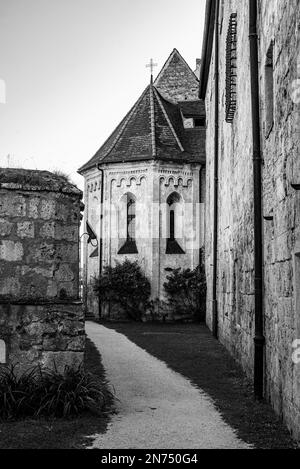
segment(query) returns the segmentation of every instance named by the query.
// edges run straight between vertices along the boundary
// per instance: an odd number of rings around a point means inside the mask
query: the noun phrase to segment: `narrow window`
[[[135,241],[135,222],[136,218],[135,207],[135,201],[131,198],[129,196],[127,204],[127,241],[132,242],[130,241]]]
[[[0,339],[0,364],[5,364],[6,362],[6,345],[4,341]]]
[[[268,50],[266,59],[265,70],[265,126],[266,138],[269,136],[274,124],[274,69],[273,54],[274,46],[273,41]]]
[[[231,123],[233,122],[237,106],[237,90],[236,92],[237,84],[237,14],[233,13],[230,17],[229,25],[228,29],[226,45],[226,112],[226,122]]]
[[[177,193],[173,193],[175,194],[170,195],[167,201],[168,209],[167,213],[168,218],[169,236],[167,242],[166,254],[172,255],[181,254],[186,254],[183,250],[176,239],[176,211],[178,214],[178,210],[180,206],[180,197]]]
[[[133,196],[128,194],[126,204],[126,240],[120,250],[118,254],[137,254],[138,252],[136,244],[136,202]]]
[[[170,210],[170,240],[173,241],[175,240],[175,215],[174,208],[173,208],[171,209]]]

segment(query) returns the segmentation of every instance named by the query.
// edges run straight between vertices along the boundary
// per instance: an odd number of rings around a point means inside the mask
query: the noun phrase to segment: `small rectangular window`
[[[267,53],[265,67],[265,130],[266,138],[269,136],[274,124],[274,68],[273,53],[274,45],[272,41]]]
[[[204,118],[197,118],[193,121],[195,122],[195,127],[205,127],[206,123],[206,119]]]

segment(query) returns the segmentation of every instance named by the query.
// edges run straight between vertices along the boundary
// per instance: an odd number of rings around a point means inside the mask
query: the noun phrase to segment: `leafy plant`
[[[167,278],[167,282],[164,283],[164,288],[168,296],[169,305],[171,306],[175,315],[184,318],[188,318],[196,320],[204,320],[205,316],[206,300],[206,282],[205,273],[203,267],[199,266],[194,270],[187,269],[183,270],[180,268],[174,270],[170,269],[171,274]]]
[[[9,368],[5,366],[0,368],[0,418],[3,420],[7,420],[13,418],[18,418],[27,415],[33,415],[34,411],[34,391],[36,387],[35,376],[35,370],[28,371],[19,376],[15,372],[14,367]]]
[[[63,374],[59,374],[56,370],[44,369],[37,367],[20,375],[15,372],[15,368],[5,366],[0,369],[0,420],[8,420],[17,419],[25,417],[71,417],[79,414],[87,410],[98,413],[101,413],[106,403],[112,398],[112,394],[109,390],[106,382],[90,373],[86,373],[82,367],[76,370],[66,367]]]
[[[143,313],[146,310],[151,291],[150,282],[144,274],[137,262],[131,262],[127,259],[122,263],[117,263],[115,267],[107,266],[101,276],[93,281],[93,289],[98,296],[101,303],[108,302],[120,304],[128,316],[130,318],[136,321],[140,320]]]

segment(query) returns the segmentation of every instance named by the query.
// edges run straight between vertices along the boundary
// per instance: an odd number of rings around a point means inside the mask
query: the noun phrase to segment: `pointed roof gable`
[[[159,93],[166,99],[175,102],[189,100],[195,100],[199,99],[198,95],[199,85],[199,81],[195,74],[180,54],[177,49],[174,49],[157,77],[154,84]]]

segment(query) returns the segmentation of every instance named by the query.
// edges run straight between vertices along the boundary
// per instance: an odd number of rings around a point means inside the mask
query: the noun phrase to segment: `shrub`
[[[17,375],[14,367],[9,367],[5,366],[0,369],[0,420],[11,420],[26,417],[70,417],[78,415],[83,412],[88,410],[99,413],[112,396],[105,381],[89,373],[85,373],[82,367],[76,370],[66,367],[63,376],[54,370],[47,369],[35,368],[20,375]]]
[[[140,320],[143,313],[146,310],[151,291],[150,283],[142,271],[137,262],[131,262],[127,259],[122,263],[117,263],[115,267],[107,266],[101,276],[93,281],[93,288],[95,292],[99,297],[99,301],[103,303],[107,302],[119,304],[124,310],[128,317],[136,321]]]
[[[205,320],[206,302],[206,282],[205,273],[203,267],[199,266],[193,271],[189,269],[183,270],[181,268],[172,270],[170,268],[171,274],[167,278],[167,282],[164,283],[164,288],[168,296],[168,301],[173,310],[173,313],[181,318],[197,320]]]

